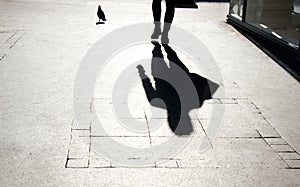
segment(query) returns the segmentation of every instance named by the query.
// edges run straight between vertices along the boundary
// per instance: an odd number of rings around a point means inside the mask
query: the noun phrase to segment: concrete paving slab
[[[265,140],[266,140],[268,144],[273,145],[285,145],[288,143],[286,141],[281,138],[265,138]]]
[[[288,165],[291,169],[299,169],[300,167],[300,160],[286,160],[286,161]]]
[[[300,159],[300,155],[294,152],[289,153],[291,152],[282,152],[284,153],[279,153],[279,154],[283,159],[288,160],[295,160]]]
[[[260,139],[232,139],[218,139],[214,142],[214,146],[217,151],[216,155],[220,162],[221,167],[239,167],[244,168],[242,167],[249,168],[254,167],[254,168],[262,166],[263,167],[281,168],[285,168],[286,164],[280,159],[279,155],[275,152],[266,144],[264,140]],[[255,149],[255,152],[249,151]]]
[[[79,158],[74,159],[69,159],[66,166],[68,168],[87,168],[88,166],[88,159],[86,158]]]

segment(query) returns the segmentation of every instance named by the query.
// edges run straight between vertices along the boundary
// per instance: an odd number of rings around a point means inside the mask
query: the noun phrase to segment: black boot
[[[168,44],[169,42],[168,34],[170,30],[171,26],[171,24],[166,22],[164,22],[164,26],[161,38],[161,43],[164,44]]]
[[[157,21],[155,21],[154,24],[155,27],[153,32],[151,36],[151,39],[158,39],[161,34],[161,23]]]

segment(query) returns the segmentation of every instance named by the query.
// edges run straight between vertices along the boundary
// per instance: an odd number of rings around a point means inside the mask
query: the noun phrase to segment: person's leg
[[[166,10],[164,20],[164,22],[170,23],[171,24],[173,20],[175,12],[175,0],[165,0],[166,4]]]
[[[154,23],[154,27],[155,27],[152,36],[151,34],[151,39],[158,39],[158,38],[161,34],[161,25],[160,21],[161,17],[161,0],[153,0],[152,4],[152,8]]]
[[[169,42],[168,33],[170,30],[171,25],[174,17],[175,11],[175,0],[165,0],[166,2],[166,10],[164,20],[164,26],[162,34],[161,42],[164,44],[168,44]]]
[[[164,23],[163,30],[161,36],[162,34],[161,39],[162,44],[168,44],[169,42],[168,34],[170,30],[171,26],[171,23],[165,22]]]
[[[160,22],[161,16],[161,0],[153,0],[152,5],[152,9],[154,22]]]
[[[157,21],[155,21],[154,24],[154,30],[151,36],[151,39],[158,39],[161,34],[161,23]]]

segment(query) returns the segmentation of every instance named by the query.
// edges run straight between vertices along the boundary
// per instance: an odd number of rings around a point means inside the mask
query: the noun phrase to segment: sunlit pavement
[[[129,147],[151,148],[174,135],[168,127],[165,110],[157,109],[162,116],[159,120],[159,128],[149,129],[143,135],[117,125],[118,121],[112,112],[113,98],[104,91],[114,85],[108,81],[118,78],[117,70],[112,72],[119,58],[121,64],[134,59],[128,51],[112,59],[111,66],[100,78],[95,87],[95,96],[90,104],[102,123],[107,133],[94,132],[93,122],[84,124],[84,128],[77,122],[73,104],[73,89],[77,71],[83,58],[92,46],[101,38],[115,30],[136,23],[152,21],[151,1],[123,0],[116,2],[105,0],[101,3],[108,20],[106,24],[96,25],[97,1],[78,0],[70,1],[40,1],[17,0],[0,2],[0,100],[1,154],[0,158],[1,168],[1,185],[6,186],[16,185],[37,186],[51,185],[98,186],[104,185],[121,186],[173,186],[177,185],[188,186],[267,186],[300,185],[300,128],[299,124],[300,114],[300,85],[294,78],[242,35],[225,22],[229,7],[229,3],[198,3],[199,9],[177,9],[173,24],[184,29],[198,38],[210,52],[222,74],[223,80],[217,84],[226,91],[224,95],[216,93],[211,100],[205,101],[203,106],[190,114],[194,132],[191,136],[186,136],[189,140],[182,150],[171,157],[162,158],[157,162],[138,166],[121,164],[108,157],[103,157],[93,149],[106,138],[112,138]],[[129,124],[142,123],[148,128],[149,106],[141,84],[133,88],[128,98],[123,104],[127,106],[133,117],[128,117],[124,114],[118,117]],[[225,108],[222,124],[213,137],[208,134],[212,108],[217,105]],[[150,57],[152,48],[149,35],[149,45],[144,46],[142,50],[147,51]],[[197,72],[192,63],[187,60],[185,64],[191,72]],[[114,154],[125,160],[142,158],[123,158],[124,152]],[[204,140],[208,142],[205,152],[201,146]],[[98,53],[106,53],[104,47]],[[179,54],[182,59],[187,59],[183,54]],[[138,57],[143,52],[133,54]],[[146,71],[147,76],[152,75]]]

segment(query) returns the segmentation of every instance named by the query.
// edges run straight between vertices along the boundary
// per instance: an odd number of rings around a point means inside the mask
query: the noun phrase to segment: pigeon
[[[99,19],[99,23],[100,21],[101,20],[106,21],[105,15],[101,8],[100,4],[98,7],[97,15]]]

